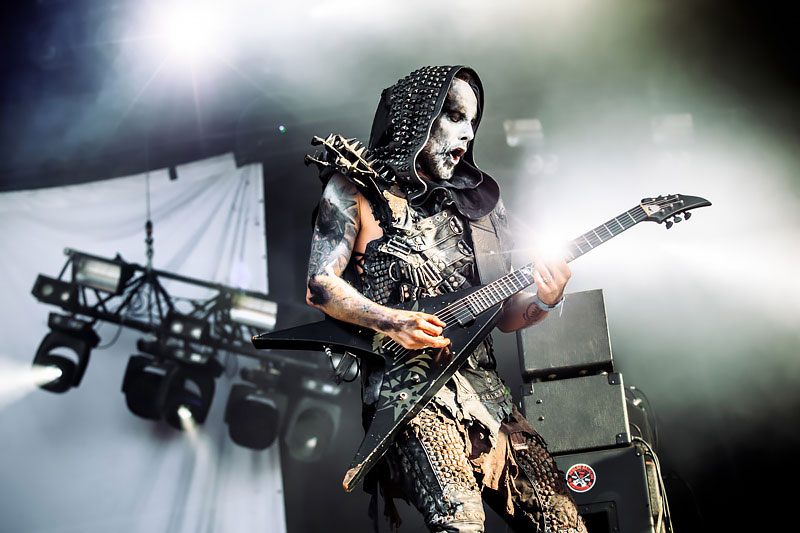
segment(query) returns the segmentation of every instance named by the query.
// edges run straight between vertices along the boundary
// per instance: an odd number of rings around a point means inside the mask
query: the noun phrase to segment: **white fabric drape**
[[[125,329],[109,349],[93,351],[82,385],[60,396],[36,389],[12,391],[12,377],[30,364],[39,343],[47,331],[47,315],[57,309],[39,303],[29,294],[38,273],[57,276],[66,259],[62,251],[66,247],[109,258],[119,252],[125,260],[145,265],[146,174],[72,186],[0,194],[0,333],[0,492],[0,531],[71,532],[140,532],[285,531],[281,474],[277,445],[261,453],[238,447],[230,440],[222,417],[232,378],[222,375],[209,416],[195,436],[137,417],[128,411],[120,387],[127,360],[141,334]],[[262,172],[260,164],[237,168],[229,155],[177,167],[178,180],[170,181],[167,170],[149,173],[155,246],[154,267],[187,276],[267,292],[266,252]],[[106,323],[99,327],[101,346],[114,339],[118,327]]]

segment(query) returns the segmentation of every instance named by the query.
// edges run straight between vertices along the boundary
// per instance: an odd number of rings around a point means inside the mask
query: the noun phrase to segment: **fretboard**
[[[488,284],[463,299],[475,316],[512,296],[526,287],[534,283],[534,264],[530,263]],[[611,219],[568,243],[566,247],[566,261],[570,262],[644,220],[647,216],[642,207],[639,205]]]

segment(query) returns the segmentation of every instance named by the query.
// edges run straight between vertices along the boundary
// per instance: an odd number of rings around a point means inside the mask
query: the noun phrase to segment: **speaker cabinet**
[[[523,397],[522,406],[524,415],[533,428],[544,438],[551,453],[562,453],[619,446],[629,444],[631,440],[622,375],[617,372],[562,380],[538,382],[522,386]]]
[[[527,381],[538,378],[551,379],[558,379],[603,371],[613,371],[613,364],[607,319],[602,289],[596,289],[568,294],[560,317],[556,311],[546,320],[535,326],[518,331],[517,338],[523,380]]]
[[[567,484],[589,531],[593,533],[651,533],[663,531],[665,526],[659,523],[659,513],[660,499],[653,501],[652,492],[659,494],[657,480],[648,481],[648,472],[654,471],[646,456],[638,446],[627,447],[574,454],[558,455],[554,457],[560,470],[565,473]]]

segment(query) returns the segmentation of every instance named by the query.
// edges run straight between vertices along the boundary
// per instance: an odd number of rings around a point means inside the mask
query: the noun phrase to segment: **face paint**
[[[418,156],[418,163],[419,169],[430,178],[445,181],[451,179],[456,166],[466,152],[468,143],[475,137],[473,128],[477,115],[478,104],[476,96],[469,84],[463,80],[456,78],[451,84],[441,113],[435,120],[432,126],[430,137]]]

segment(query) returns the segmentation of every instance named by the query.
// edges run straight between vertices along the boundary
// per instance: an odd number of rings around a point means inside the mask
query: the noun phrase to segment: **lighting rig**
[[[41,302],[59,307],[67,313],[51,313],[48,322],[50,330],[37,350],[33,365],[55,368],[53,381],[40,385],[45,390],[61,393],[79,385],[88,365],[91,350],[97,347],[99,338],[92,327],[100,320],[147,333],[137,344],[138,352],[129,359],[122,386],[128,407],[136,416],[157,420],[162,419],[177,429],[184,428],[187,418],[201,424],[208,414],[215,391],[215,380],[224,370],[219,358],[227,353],[259,360],[258,367],[241,369],[241,377],[246,383],[232,386],[224,416],[231,438],[238,444],[255,449],[264,449],[270,446],[279,432],[279,423],[292,395],[296,405],[285,425],[287,442],[297,440],[303,451],[297,459],[314,461],[335,434],[340,413],[329,401],[341,390],[317,377],[324,373],[324,365],[271,351],[256,350],[250,340],[254,334],[274,329],[278,305],[261,293],[234,288],[126,262],[118,254],[113,260],[65,248],[67,261],[57,278],[39,274],[32,290],[33,296]],[[172,296],[165,287],[178,283],[209,296],[201,298],[180,298]],[[297,379],[289,382],[280,376],[287,374]]]

